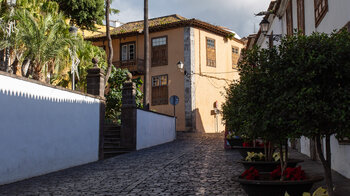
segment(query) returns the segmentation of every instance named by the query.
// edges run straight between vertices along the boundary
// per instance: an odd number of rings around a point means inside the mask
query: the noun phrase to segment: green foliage
[[[59,4],[60,10],[63,11],[66,16],[70,18],[73,23],[83,28],[90,29],[94,29],[95,27],[95,23],[100,24],[102,24],[105,15],[104,8],[105,4],[104,0],[53,0],[55,1]]]
[[[75,39],[68,31],[69,27],[65,22],[62,14],[54,14],[46,13],[44,17],[35,18],[35,14],[24,8],[22,9],[16,9],[13,19],[17,21],[16,26],[17,32],[16,30],[9,41],[6,45],[0,44],[6,47],[11,47],[14,51],[17,57],[21,57],[19,61],[30,60],[30,71],[33,78],[42,80],[49,73],[54,69],[54,66],[60,66],[56,63],[59,56],[65,56],[67,49],[75,43]]]
[[[288,95],[290,105],[292,106],[290,111],[296,118],[296,131],[297,135],[301,134],[309,137],[330,135],[335,133],[340,136],[349,134],[350,118],[350,38],[350,34],[344,30],[339,33],[332,33],[331,35],[315,33],[310,36],[305,36],[301,35],[284,39],[279,49],[282,62],[286,67],[283,71],[289,75],[282,80],[283,84],[292,84],[289,88],[285,89],[284,94]]]
[[[127,81],[127,75],[129,72],[125,69],[117,69],[113,67],[112,72],[108,82],[109,84],[108,89],[109,89],[107,94],[106,95],[106,117],[107,119],[111,119],[115,122],[119,123],[120,125],[120,118],[122,102],[122,93],[123,83]],[[136,87],[136,104],[138,108],[142,108],[142,101],[143,95],[140,88],[142,84],[142,82],[141,78],[138,78],[131,80],[135,83]]]
[[[260,152],[260,153],[251,152],[247,152],[247,158],[246,156],[245,161],[261,161],[265,160],[265,156],[264,154]]]
[[[263,49],[255,48],[251,50],[243,52],[243,59],[239,65],[238,65],[240,73],[240,81],[234,81],[227,90],[226,102],[223,106],[223,117],[229,129],[234,130],[240,135],[246,135],[250,138],[256,138],[260,137],[265,140],[278,143],[287,139],[292,129],[290,118],[288,111],[288,100],[278,97],[281,95],[279,90],[283,87],[275,80],[279,77],[273,71],[278,69],[280,61],[279,54],[275,48],[267,50]]]
[[[88,41],[84,41],[83,38],[78,35],[77,40],[75,47],[77,54],[78,59],[79,58],[80,62],[78,66],[79,80],[76,77],[76,89],[86,93],[86,82],[87,70],[93,67],[92,58],[99,58],[98,67],[106,71],[107,66],[106,59],[106,54],[104,50],[96,46],[92,45],[92,43]],[[70,72],[71,66],[70,59],[67,60],[70,60],[66,62],[66,66],[58,66],[54,76],[51,80],[52,84],[68,88],[71,87],[72,75]]]

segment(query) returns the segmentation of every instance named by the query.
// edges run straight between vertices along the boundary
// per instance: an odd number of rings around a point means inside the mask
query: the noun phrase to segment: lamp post
[[[8,23],[7,29],[5,30],[6,34],[6,37],[9,42],[10,40],[11,34],[13,31],[13,30],[15,23],[14,21],[9,20]],[[6,72],[10,72],[11,71],[10,66],[11,62],[10,55],[10,49],[8,46],[6,49],[6,55],[5,62]],[[14,8],[16,5],[16,0],[7,0],[7,4],[10,10],[10,18],[12,17]]]
[[[69,51],[71,57],[72,63],[71,69],[72,77],[72,90],[75,90],[75,75],[76,73],[79,80],[78,68],[78,65],[80,62],[79,58],[77,56],[76,50],[74,45],[73,47],[73,51],[72,52],[70,48]],[[69,33],[70,33],[75,37],[77,34],[78,28],[74,27],[76,26],[71,26],[69,29]]]
[[[268,30],[269,28],[269,24],[270,24],[268,20],[266,18],[262,18],[264,19],[260,22],[260,26],[261,32],[265,37],[271,37],[273,41],[279,41],[282,37],[282,35],[280,34],[275,34],[267,35]]]
[[[180,71],[180,72],[184,72],[184,75],[188,77],[189,76],[191,76],[186,72],[188,71],[184,70],[184,63],[181,61],[180,60],[177,64],[177,66]]]

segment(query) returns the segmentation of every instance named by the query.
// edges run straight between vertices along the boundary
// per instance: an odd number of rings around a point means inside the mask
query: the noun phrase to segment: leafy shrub
[[[111,75],[108,82],[108,86],[106,92],[106,118],[115,123],[121,124],[120,118],[122,103],[122,93],[123,85],[127,80],[128,70],[124,69],[117,69],[113,67]],[[140,89],[142,82],[141,78],[137,78],[132,80],[136,85],[136,104],[138,108],[142,108],[142,101],[143,95]]]

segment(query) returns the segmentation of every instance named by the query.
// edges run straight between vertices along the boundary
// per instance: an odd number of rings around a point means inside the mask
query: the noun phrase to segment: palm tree
[[[27,10],[21,10],[16,13],[18,23],[17,25],[18,31],[17,40],[25,47],[23,57],[30,60],[32,75],[33,79],[44,81],[43,73],[48,73],[53,70],[55,64],[56,58],[66,52],[69,46],[73,45],[75,38],[71,35],[69,33],[67,25],[64,20],[63,15],[59,14],[55,16],[48,14],[44,17],[37,19]]]

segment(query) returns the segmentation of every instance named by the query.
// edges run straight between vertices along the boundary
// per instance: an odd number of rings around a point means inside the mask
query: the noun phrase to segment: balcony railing
[[[116,68],[127,69],[133,74],[137,75],[141,75],[144,74],[144,69],[145,71],[144,64],[144,60],[142,59],[134,59],[136,60],[119,61],[113,62]]]

